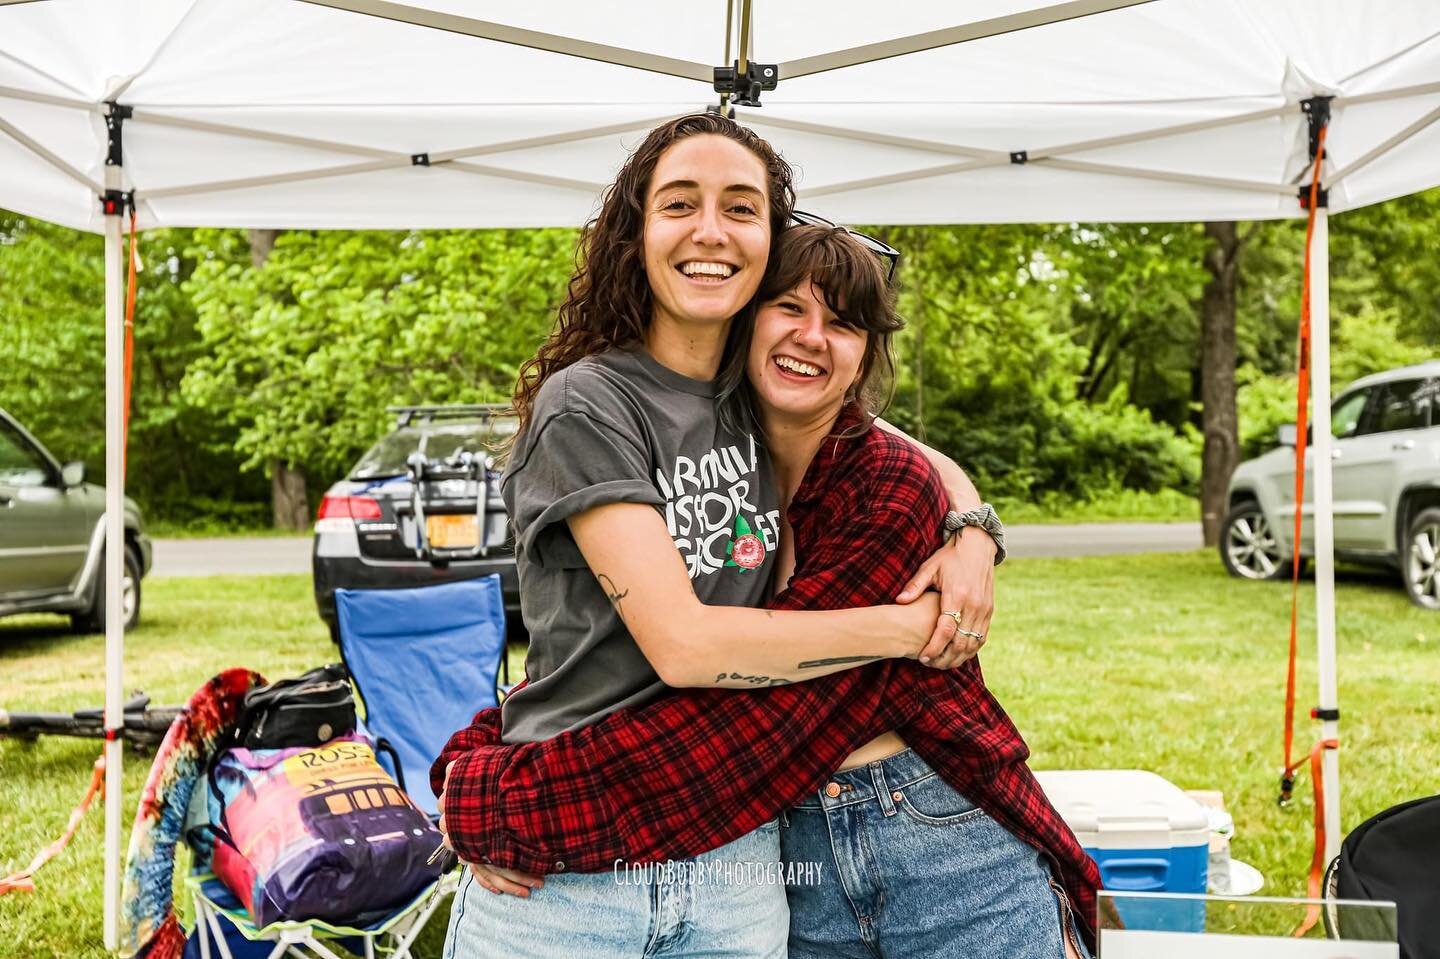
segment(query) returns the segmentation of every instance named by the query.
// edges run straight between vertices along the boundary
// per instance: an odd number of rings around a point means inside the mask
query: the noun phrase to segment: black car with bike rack
[[[338,636],[334,591],[338,588],[386,588],[419,586],[499,574],[511,639],[524,639],[511,534],[500,492],[500,459],[505,441],[515,433],[518,423],[501,404],[390,407],[396,423],[323,498],[317,516],[312,566],[317,609],[334,636]]]

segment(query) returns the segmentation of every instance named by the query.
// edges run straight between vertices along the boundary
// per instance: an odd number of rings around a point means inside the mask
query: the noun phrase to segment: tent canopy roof
[[[755,0],[748,31],[726,22],[748,4],[709,0],[630,0],[624,4],[545,0],[479,6],[465,0],[248,0],[47,0],[0,2],[0,206],[98,233],[109,99],[134,109],[123,128],[124,184],[135,191],[141,225],[372,228],[572,225],[584,222],[626,152],[656,121],[717,103],[711,71],[738,58],[742,32],[755,62],[779,66],[779,86],[737,113],[796,163],[803,202],[842,221],[887,223],[1253,219],[1299,215],[1296,186],[1307,177],[1308,131],[1301,100],[1334,95],[1327,175],[1333,212],[1368,204],[1440,184],[1440,6],[1426,0],[1070,0],[981,0],[963,5],[923,0],[881,8],[860,0]],[[929,45],[928,49],[861,63],[871,56]],[[449,26],[433,30],[386,16]],[[1013,29],[1064,14],[1074,19]],[[944,41],[1008,29],[967,43]]]

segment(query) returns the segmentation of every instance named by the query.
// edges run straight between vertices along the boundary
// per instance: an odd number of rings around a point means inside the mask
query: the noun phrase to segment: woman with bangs
[[[925,706],[935,717],[888,730],[845,758],[828,782],[780,814],[782,853],[790,867],[791,957],[1075,957],[1083,953],[1067,897],[1052,881],[1051,856],[1075,853],[1062,839],[1070,833],[1047,806],[1027,812],[1015,797],[1044,802],[1022,758],[998,748],[989,752],[1012,800],[998,802],[993,783],[965,782],[997,817],[943,779],[916,750],[934,755],[940,768],[949,768],[957,742],[972,758],[986,754],[978,742],[1007,740],[1012,750],[1024,742],[985,688],[977,659],[971,659],[948,676],[908,675],[926,688]],[[812,591],[829,579],[829,602],[875,600],[930,553],[946,506],[937,474],[911,443],[875,426],[893,385],[892,336],[903,325],[893,308],[893,292],[876,257],[842,227],[795,226],[782,236],[761,290],[747,349],[747,391],[774,459],[788,526],[776,570],[777,582]],[[900,571],[889,583],[865,553],[883,551]],[[1012,816],[1032,842],[1049,834],[1053,847],[1028,845],[1001,823]],[[905,682],[911,667],[895,664],[889,683]],[[813,862],[824,866],[813,883],[805,868]],[[872,583],[863,589],[853,582],[860,571]],[[859,566],[842,578],[838,566]]]
[[[432,771],[451,844],[471,867],[453,908],[446,955],[488,955],[498,946],[515,956],[783,956],[792,930],[782,884],[695,885],[693,869],[779,864],[779,813],[847,763],[884,763],[911,739],[936,738],[964,709],[935,710],[926,683],[951,679],[974,647],[959,632],[984,635],[993,548],[982,533],[957,547],[943,545],[944,489],[922,455],[904,439],[880,439],[886,449],[904,449],[903,468],[871,473],[838,456],[858,437],[885,437],[853,403],[834,444],[824,442],[883,340],[863,324],[893,322],[893,312],[845,306],[817,325],[815,285],[801,282],[763,302],[747,349],[730,324],[767,275],[773,224],[789,220],[789,170],[757,136],[718,116],[685,117],[653,132],[627,163],[590,231],[559,327],[526,371],[515,400],[523,422],[502,487],[516,530],[524,615],[532,636],[526,683],[452,740]],[[824,524],[818,509],[801,520],[807,501],[801,478],[818,472],[864,479],[881,500],[854,531],[878,545],[902,528],[909,550],[873,550],[868,563],[838,563],[833,547],[800,532]],[[984,600],[941,615],[934,601],[892,606],[902,587],[980,581]],[[615,850],[638,861],[680,857],[689,867],[626,884],[610,873]],[[864,268],[829,280],[867,304],[889,295],[877,260],[861,248],[879,282],[864,286]],[[748,367],[758,399],[773,391],[778,406],[752,422],[741,385]],[[940,748],[948,778],[965,779],[971,759]],[[923,464],[924,503],[907,500],[914,463]],[[761,611],[777,571],[790,584]],[[666,697],[669,687],[713,687]],[[801,582],[796,556],[814,568]],[[820,231],[838,242],[852,242],[843,231]],[[922,565],[929,578],[906,584]]]

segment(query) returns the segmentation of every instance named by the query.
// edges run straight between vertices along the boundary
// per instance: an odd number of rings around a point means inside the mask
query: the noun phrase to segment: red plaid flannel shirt
[[[978,659],[944,672],[907,660],[889,659],[802,683],[759,690],[687,689],[542,742],[503,745],[498,708],[483,711],[452,737],[431,769],[432,787],[441,791],[446,765],[454,761],[442,809],[450,842],[461,858],[534,873],[608,871],[616,861],[645,862],[696,855],[737,839],[821,787],[855,748],[892,729],[949,783],[1022,840],[1048,855],[1093,948],[1099,871],[1049,801],[1026,764],[1029,750],[1013,723],[984,685]],[[943,540],[944,492],[934,471],[911,444],[874,427],[859,437],[824,441],[789,509],[798,565],[788,586],[768,607],[801,610],[852,608],[889,603]],[[839,427],[855,424],[855,414],[848,410]]]

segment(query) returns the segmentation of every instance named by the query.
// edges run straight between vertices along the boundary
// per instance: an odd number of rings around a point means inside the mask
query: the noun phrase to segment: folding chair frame
[[[290,921],[275,923],[263,928],[255,927],[243,911],[222,907],[204,893],[203,883],[214,876],[209,874],[189,876],[185,881],[194,902],[196,927],[203,925],[210,933],[200,941],[202,959],[233,959],[223,933],[222,921],[230,923],[248,940],[275,942],[267,959],[291,956],[303,959],[343,959],[325,944],[327,940],[358,938],[363,940],[363,959],[414,959],[410,949],[446,896],[455,892],[459,885],[460,871],[456,868],[443,875],[426,890],[380,925],[367,929],[339,926],[317,920],[306,922]]]

